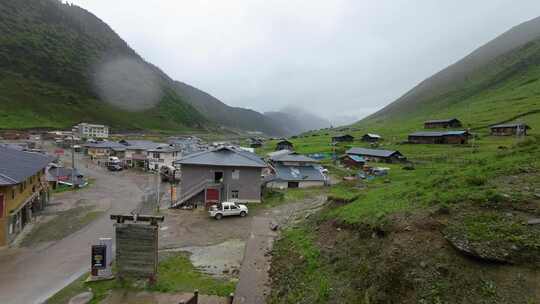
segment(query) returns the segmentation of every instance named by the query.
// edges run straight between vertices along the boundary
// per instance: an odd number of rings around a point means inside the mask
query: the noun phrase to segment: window
[[[231,207],[231,210],[235,210],[238,209],[238,206],[234,205],[229,206]]]
[[[239,191],[237,190],[232,190],[231,193],[231,198],[234,199],[238,199],[239,197]]]
[[[224,208],[224,210],[229,210],[230,209],[229,205],[225,205]]]
[[[153,158],[158,159],[160,158],[160,153],[158,152],[154,152],[153,154]]]
[[[240,176],[240,170],[237,169],[233,169],[232,172],[232,179],[234,180],[238,180]]]

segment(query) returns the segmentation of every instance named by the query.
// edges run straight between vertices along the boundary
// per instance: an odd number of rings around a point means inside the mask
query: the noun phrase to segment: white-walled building
[[[173,162],[181,158],[181,148],[168,145],[164,145],[153,149],[148,150],[147,152],[148,168],[151,170],[157,170],[155,171],[161,170],[161,167],[165,166],[170,168],[174,168]]]
[[[85,123],[81,123],[73,127],[73,133],[78,135],[79,137],[92,138],[108,138],[109,134],[109,127],[105,125],[93,124]]]

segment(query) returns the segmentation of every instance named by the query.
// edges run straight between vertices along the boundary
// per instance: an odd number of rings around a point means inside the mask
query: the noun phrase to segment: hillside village
[[[380,303],[540,303],[540,17],[517,26],[421,83],[380,110],[352,124],[337,126],[290,106],[288,112],[260,112],[226,105],[208,93],[173,79],[141,57],[104,22],[78,6],[53,0],[0,3],[0,212],[0,303],[104,303],[199,304]],[[93,68],[118,64],[109,54],[124,57],[130,68],[111,82],[91,78],[100,73]],[[140,89],[154,85],[159,94],[151,108],[140,110],[121,106],[150,95]],[[108,102],[102,91],[117,86],[116,103]],[[299,116],[307,116],[313,121],[300,123]]]

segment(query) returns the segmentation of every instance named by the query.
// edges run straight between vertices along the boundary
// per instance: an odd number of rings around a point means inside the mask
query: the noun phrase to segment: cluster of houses
[[[165,168],[170,169],[174,168],[174,162],[184,156],[208,149],[209,147],[203,143],[199,138],[191,137],[177,138],[170,138],[167,143],[160,143],[147,140],[131,140],[109,141],[90,142],[83,145],[83,152],[92,159],[101,160],[105,160],[110,157],[117,157],[126,168],[140,168],[146,170],[151,170],[160,171]]]

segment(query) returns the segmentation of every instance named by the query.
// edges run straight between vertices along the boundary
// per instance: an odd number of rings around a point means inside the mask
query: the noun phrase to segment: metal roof
[[[365,162],[365,159],[361,156],[353,154],[347,154],[342,156],[341,157],[341,158],[345,157],[349,157],[351,159],[356,162]]]
[[[121,148],[125,148],[126,146],[121,144],[117,142],[111,141],[104,141],[100,142],[92,143],[87,143],[83,146],[89,148],[102,148],[106,149]]]
[[[428,120],[423,123],[448,123],[454,121],[460,121],[456,118],[451,118],[449,119],[442,119]]]
[[[371,149],[361,148],[352,148],[348,150],[347,149],[346,154],[353,155],[371,156],[380,157],[389,157],[397,153],[397,154],[401,155],[400,151],[388,150]]]
[[[188,165],[201,165],[216,166],[239,167],[256,167],[263,168],[267,166],[265,162],[259,157],[257,155],[250,152],[230,147],[222,147],[220,148],[196,153],[186,156],[181,159],[174,162],[175,164]]]
[[[439,131],[441,132],[433,131],[421,131],[410,134],[409,136],[428,137],[439,137],[443,136],[460,135],[466,135],[471,134],[467,131],[461,130],[463,131]]]
[[[275,171],[275,176],[270,180],[287,181],[325,181],[325,177],[320,170],[312,166],[284,166],[278,165],[274,167]]]
[[[381,136],[377,134],[372,133],[368,133],[363,136],[367,136],[373,138],[381,138]]]
[[[149,149],[148,152],[163,152],[167,153],[178,152],[182,150],[179,147],[167,145],[161,145],[157,147],[152,149]]]
[[[517,127],[521,128],[525,127],[527,129],[531,129],[529,128],[531,127],[524,123],[509,123],[505,124],[501,124],[490,126],[490,128],[512,128]]]
[[[288,154],[283,154],[272,157],[269,159],[275,162],[307,162],[316,163],[319,161],[318,160],[308,157],[307,156],[295,153],[286,153]]]
[[[0,146],[0,185],[12,185],[20,183],[24,181],[29,177],[35,174],[46,167],[50,162],[54,161],[55,157],[49,155],[33,152],[26,152]]]
[[[294,153],[294,152],[290,150],[284,149],[285,150],[281,150],[268,153],[267,156],[270,158],[277,157],[277,156],[289,154]]]
[[[119,142],[127,148],[125,149],[132,150],[148,150],[153,149],[161,145],[164,145],[164,143],[157,143],[152,141],[146,140],[123,140]]]

